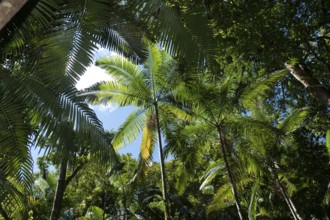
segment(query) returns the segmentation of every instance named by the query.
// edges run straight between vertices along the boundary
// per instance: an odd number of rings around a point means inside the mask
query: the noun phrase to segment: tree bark
[[[6,25],[17,13],[25,4],[28,0],[2,0],[0,4],[0,32]]]
[[[242,213],[242,209],[240,204],[236,187],[234,179],[232,174],[227,156],[226,149],[227,147],[223,139],[223,135],[220,127],[217,127],[218,134],[220,143],[220,147],[222,152],[225,164],[225,166],[228,176],[230,184],[234,198],[238,214],[241,220],[245,219],[244,218]]]
[[[156,126],[158,138],[159,155],[160,159],[161,176],[162,186],[162,190],[164,205],[165,206],[164,217],[165,220],[168,220],[169,216],[169,211],[167,194],[166,179],[165,168],[163,151],[162,147],[161,134],[159,120],[158,105],[156,101],[154,105],[155,106],[156,122]]]
[[[290,72],[299,82],[303,84],[307,91],[308,91],[318,100],[324,105],[330,108],[330,92],[326,87],[321,84],[306,70],[300,65],[293,65],[286,63],[285,65],[286,67]]]
[[[59,177],[56,191],[53,203],[53,206],[51,214],[50,220],[58,220],[60,215],[61,208],[63,197],[65,191],[66,185],[66,176],[67,168],[68,158],[66,153],[64,153],[60,166]]]
[[[66,178],[65,183],[65,189],[68,185],[77,174],[82,168],[83,168],[84,164],[81,164],[77,166],[74,170],[71,175]]]
[[[302,220],[302,218],[299,214],[296,207],[295,206],[292,200],[288,194],[285,187],[284,186],[281,182],[275,169],[271,165],[270,167],[271,173],[272,173],[275,179],[276,183],[280,189],[281,192],[290,210],[292,215],[295,220]]]

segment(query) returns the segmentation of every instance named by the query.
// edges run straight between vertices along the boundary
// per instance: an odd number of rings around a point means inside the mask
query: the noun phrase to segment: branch
[[[80,170],[83,168],[84,164],[80,164],[82,165],[78,165],[71,174],[71,175],[66,178],[65,183],[65,189],[68,185]]]
[[[24,5],[28,0],[2,0],[0,4],[0,32],[6,25],[17,13]]]
[[[286,67],[290,72],[299,82],[303,84],[307,91],[308,91],[317,99],[323,104],[329,108],[330,106],[330,91],[313,77],[313,76],[300,65],[294,65],[286,63],[285,65]]]

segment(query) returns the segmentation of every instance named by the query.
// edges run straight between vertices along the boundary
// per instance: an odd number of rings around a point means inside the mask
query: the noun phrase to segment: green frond
[[[285,176],[283,176],[282,180],[285,184],[285,186],[289,195],[291,196],[296,192],[298,191],[297,186],[293,183]]]
[[[157,76],[159,73],[160,68],[164,60],[163,58],[163,54],[160,50],[158,46],[150,42],[148,42],[147,45],[147,59],[145,62],[146,69],[148,70],[148,75],[149,79],[153,81],[152,83],[155,84],[155,79],[152,79],[152,78]]]
[[[240,118],[236,118],[236,120],[232,120],[228,123],[228,127],[231,129],[238,129],[243,133],[245,137],[249,137],[257,135],[262,135],[266,133],[272,135],[278,135],[282,134],[280,130],[274,127],[269,123],[266,121],[258,120],[250,117],[246,117],[242,118],[240,116]]]
[[[326,135],[326,146],[328,151],[329,157],[330,155],[330,129],[328,129]]]
[[[0,97],[0,137],[1,135],[0,144],[0,163],[1,171],[5,177],[10,177],[14,178],[16,182],[27,190],[31,189],[32,177],[32,165],[33,163],[29,147],[31,144],[31,139],[32,129],[29,124],[29,116],[25,109],[25,106],[16,102],[20,100],[13,100],[9,97],[2,99],[5,97]]]
[[[24,189],[19,184],[15,183],[16,181],[12,178],[7,178],[1,174],[0,175],[0,208],[4,210],[8,214],[12,213],[13,212],[18,209],[23,209],[25,204],[25,198]]]
[[[121,56],[112,56],[100,59],[95,63],[103,69],[112,77],[114,81],[118,83],[129,87],[132,91],[137,90],[146,96],[150,96],[150,89],[146,86],[142,67],[136,64]]]
[[[141,132],[142,131],[146,121],[147,117],[146,112],[147,114],[146,109],[137,109],[130,114],[125,121],[120,127],[116,133],[115,135],[112,143],[115,149],[117,150],[126,145],[132,142]]]
[[[256,214],[257,208],[257,196],[260,186],[260,185],[259,181],[256,181],[253,185],[252,187],[250,201],[248,209],[248,214],[249,220],[256,220],[257,216],[257,212]]]
[[[310,109],[306,108],[301,108],[303,109],[296,109],[291,112],[277,127],[286,133],[290,133],[294,131],[302,125],[304,121],[307,117],[310,112]]]
[[[256,103],[256,101],[259,101],[259,98],[264,98],[267,96],[267,92],[271,90],[273,85],[280,79],[282,78],[289,73],[288,70],[284,69],[272,73],[268,76],[264,78],[262,78],[258,80],[254,83],[249,86],[244,91],[242,95],[242,103],[246,108],[253,109]]]
[[[88,88],[82,92],[79,96],[85,97],[85,99],[93,104],[107,104],[111,103],[115,104],[119,106],[126,106],[130,105],[139,106],[143,106],[149,102],[148,95],[145,94],[144,91],[132,88],[132,87],[115,82],[109,81],[111,82],[102,82],[92,86],[92,87]]]
[[[219,161],[212,163],[210,167],[208,168],[206,172],[203,176],[204,181],[202,183],[200,187],[200,190],[203,190],[204,187],[208,186],[211,181],[217,176],[218,176],[221,171],[222,173],[225,167],[223,163],[223,161],[219,160]]]
[[[234,198],[231,189],[231,187],[229,183],[225,183],[218,189],[213,198],[211,203],[210,204],[207,208],[207,212],[209,213],[219,211],[225,208],[234,204]]]
[[[181,165],[177,167],[176,174],[177,179],[175,185],[175,186],[176,191],[177,189],[178,195],[182,195],[184,193],[188,183],[188,181],[190,177],[189,173],[182,163]]]
[[[209,21],[205,15],[205,10],[202,6],[195,5],[188,14],[183,8],[177,8],[161,0],[150,0],[143,2],[136,1],[136,10],[140,11],[140,18],[150,25],[152,21],[152,30],[158,37],[167,51],[174,57],[182,58],[189,63],[198,64],[198,66],[205,66],[206,62],[211,60],[209,57],[217,52],[217,44],[213,37],[214,36]]]
[[[167,116],[172,114],[177,118],[184,121],[185,120],[187,120],[192,119],[192,115],[188,113],[185,109],[178,107],[170,103],[166,103],[162,102],[159,107],[160,111],[162,116],[167,117]]]

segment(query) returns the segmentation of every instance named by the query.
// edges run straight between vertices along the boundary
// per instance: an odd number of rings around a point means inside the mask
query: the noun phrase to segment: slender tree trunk
[[[310,73],[301,66],[299,65],[293,65],[285,63],[286,67],[290,72],[299,82],[303,84],[307,91],[308,91],[318,100],[323,104],[329,108],[330,108],[330,93],[329,89],[328,89],[317,81]]]
[[[0,32],[6,25],[15,15],[24,5],[28,0],[2,0],[0,4]]]
[[[65,191],[66,185],[66,177],[68,158],[67,153],[64,153],[60,166],[59,176],[58,181],[57,187],[53,203],[53,206],[51,214],[50,220],[55,220],[59,219],[61,208],[63,197]]]
[[[165,206],[164,217],[165,220],[168,220],[169,216],[169,211],[167,195],[166,180],[165,168],[163,151],[162,147],[161,134],[159,121],[159,117],[158,106],[157,102],[153,105],[155,106],[156,122],[156,126],[158,138],[159,155],[160,159],[161,176],[162,184],[162,190],[164,205]]]
[[[242,209],[239,200],[237,190],[236,188],[234,179],[232,174],[227,156],[226,150],[227,146],[225,146],[225,143],[223,139],[223,135],[220,127],[217,127],[218,134],[220,143],[220,147],[222,152],[225,163],[225,167],[228,175],[232,191],[234,197],[235,203],[237,210],[239,216],[241,220],[245,219],[244,218],[242,213]]]
[[[284,186],[281,182],[275,169],[271,166],[270,165],[271,172],[273,175],[278,186],[279,187],[282,194],[290,210],[292,215],[295,220],[302,220],[302,218],[299,214],[291,198],[288,194],[285,187]]]
[[[73,179],[82,168],[83,168],[84,164],[81,164],[77,166],[73,171],[70,176],[67,177],[65,181],[65,190],[68,185]]]

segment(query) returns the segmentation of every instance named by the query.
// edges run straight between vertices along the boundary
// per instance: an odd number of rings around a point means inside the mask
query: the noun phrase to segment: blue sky
[[[96,106],[91,106],[97,115],[102,122],[105,130],[117,130],[134,108],[133,106],[118,108],[113,105],[100,105]],[[77,83],[77,89],[83,89],[94,84],[95,83],[100,81],[111,80],[111,77],[107,74],[100,68],[95,66],[96,65],[91,65],[80,79]],[[135,141],[119,150],[120,153],[132,153],[133,157],[138,158],[140,144],[142,139],[140,134]],[[113,53],[108,50],[102,48],[95,52],[94,60],[96,60],[102,57],[109,56]],[[34,160],[35,161],[38,156],[42,156],[43,152],[39,153],[39,149],[33,148],[31,153]],[[33,171],[34,169],[35,173],[38,169],[36,163],[34,163]],[[158,160],[158,156],[154,156],[154,159]]]

